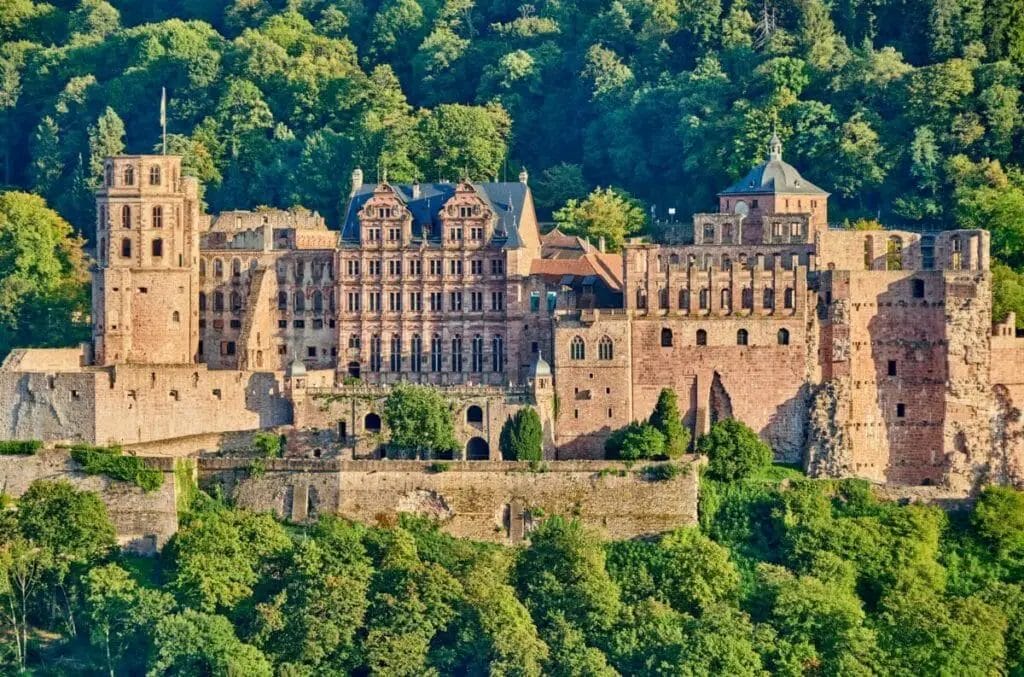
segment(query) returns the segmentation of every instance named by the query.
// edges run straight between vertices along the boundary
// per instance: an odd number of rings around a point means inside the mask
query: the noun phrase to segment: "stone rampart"
[[[64,450],[48,450],[32,456],[0,456],[0,491],[16,498],[25,493],[33,482],[39,480],[55,481],[62,480],[69,482],[78,489],[97,492],[104,502],[116,530],[118,542],[127,549],[147,554],[152,553],[163,546],[176,531],[178,526],[173,459],[147,459],[149,464],[162,470],[165,480],[159,489],[148,493],[130,483],[113,480],[101,475],[86,475]]]
[[[557,514],[578,517],[610,538],[630,538],[650,535],[697,522],[698,483],[696,462],[690,457],[677,477],[660,481],[647,479],[639,466],[630,469],[620,463],[600,461],[555,461],[536,466],[519,462],[447,462],[444,466],[422,461],[354,461],[292,459],[266,460],[254,474],[249,461],[238,459],[200,459],[199,468],[200,486],[209,490],[218,483],[238,505],[252,510],[269,511],[299,523],[323,514],[335,514],[366,523],[391,523],[401,513],[421,514],[439,520],[446,532],[455,536],[506,543],[518,543],[543,516]]]

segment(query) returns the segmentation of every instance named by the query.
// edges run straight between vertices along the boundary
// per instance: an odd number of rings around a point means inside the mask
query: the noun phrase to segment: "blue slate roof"
[[[441,240],[441,223],[438,215],[444,204],[455,194],[457,183],[421,183],[419,187],[419,197],[413,198],[412,184],[388,184],[402,200],[413,216],[413,237],[434,240]],[[521,221],[528,187],[520,182],[490,182],[471,184],[490,205],[497,218],[496,231],[505,231],[505,247],[518,247],[520,243],[518,228]],[[342,241],[359,241],[359,226],[358,213],[376,189],[376,184],[363,184],[350,199],[344,217],[342,228]],[[496,233],[495,240],[501,240],[501,236]]]

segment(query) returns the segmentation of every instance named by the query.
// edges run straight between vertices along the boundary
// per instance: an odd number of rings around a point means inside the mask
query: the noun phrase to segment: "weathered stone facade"
[[[772,445],[781,460],[804,462],[813,475],[858,475],[886,483],[940,485],[965,493],[983,481],[1024,482],[1023,371],[1024,343],[1006,323],[992,330],[988,234],[982,230],[926,233],[829,229],[826,194],[782,160],[781,145],[773,139],[768,160],[719,195],[719,212],[694,215],[692,232],[667,244],[629,243],[619,255],[557,232],[540,236],[525,173],[514,183],[364,184],[357,170],[343,221],[335,231],[316,214],[300,210],[200,214],[196,181],[180,175],[179,157],[128,156],[109,159],[98,206],[93,342],[82,351],[15,351],[0,370],[0,437],[125,443],[188,454],[234,432],[280,427],[288,436],[288,454],[314,460],[378,458],[388,435],[380,407],[391,383],[409,381],[440,385],[452,398],[463,458],[497,460],[500,426],[522,406],[535,406],[542,417],[547,459],[597,459],[611,431],[650,414],[661,388],[675,388],[686,425],[698,436],[723,417],[742,419]]]

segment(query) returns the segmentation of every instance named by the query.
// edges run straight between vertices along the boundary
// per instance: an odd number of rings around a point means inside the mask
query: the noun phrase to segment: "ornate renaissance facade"
[[[203,215],[196,181],[181,175],[180,157],[121,156],[108,159],[98,203],[93,342],[82,350],[19,350],[0,368],[0,437],[146,444],[274,426],[289,431],[291,454],[375,456],[383,434],[379,403],[395,381],[442,385],[456,402],[459,434],[470,458],[497,458],[500,425],[519,407],[536,406],[544,422],[547,454],[553,458],[599,458],[609,432],[649,415],[663,386],[676,389],[685,423],[699,436],[720,418],[736,417],[754,428],[786,461],[803,461],[811,473],[905,484],[938,484],[966,490],[982,481],[1021,481],[1024,475],[1019,403],[1024,396],[1024,345],[1010,321],[992,328],[986,231],[854,231],[828,228],[827,195],[782,159],[781,143],[772,138],[767,160],[719,195],[718,212],[694,215],[691,227],[666,226],[662,244],[631,242],[618,255],[556,230],[541,236],[525,171],[511,183],[366,184],[356,169],[342,222],[335,230],[314,212],[269,210]]]

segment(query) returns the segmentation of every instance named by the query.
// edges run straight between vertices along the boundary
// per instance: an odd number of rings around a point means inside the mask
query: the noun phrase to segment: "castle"
[[[767,160],[719,195],[718,212],[693,215],[692,224],[668,224],[662,245],[630,241],[620,254],[558,231],[540,234],[526,172],[515,182],[364,183],[361,171],[353,171],[350,197],[338,230],[305,210],[203,213],[197,180],[182,174],[180,156],[144,155],[109,157],[98,193],[92,341],[79,349],[16,349],[0,367],[0,438],[113,443],[178,455],[200,451],[215,436],[271,428],[287,431],[289,455],[345,459],[378,457],[387,438],[380,407],[391,383],[408,381],[440,385],[454,402],[465,459],[499,459],[498,437],[502,423],[519,407],[536,406],[545,429],[545,455],[552,459],[600,459],[608,433],[650,413],[663,386],[676,389],[685,423],[698,436],[723,417],[742,419],[771,444],[780,460],[802,463],[815,476],[857,476],[891,484],[934,484],[965,492],[985,481],[1024,483],[1024,430],[1019,409],[1024,394],[1024,340],[1014,332],[1014,318],[992,327],[988,232],[966,229],[937,233],[829,228],[827,195],[782,159],[781,143],[772,138]]]

